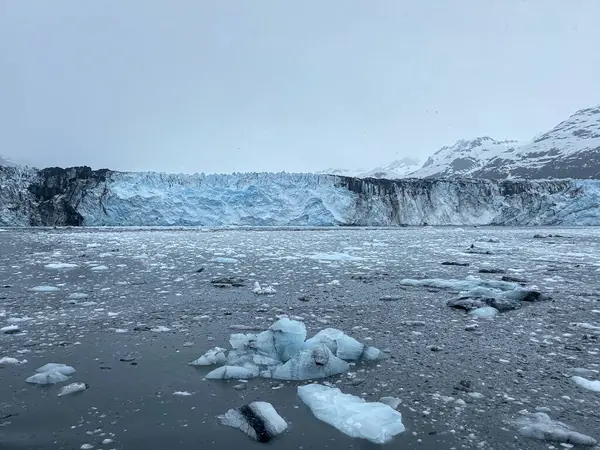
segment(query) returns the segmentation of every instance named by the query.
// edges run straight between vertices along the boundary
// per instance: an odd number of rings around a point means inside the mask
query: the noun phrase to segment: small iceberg
[[[546,414],[542,412],[530,413],[527,411],[520,411],[521,417],[512,422],[518,433],[525,437],[531,438],[544,441],[586,446],[595,446],[597,442],[594,438],[575,431],[568,424],[553,420]]]
[[[77,371],[72,367],[64,364],[58,363],[49,363],[35,370],[39,373],[56,372],[65,375],[71,375]]]
[[[579,376],[574,376],[570,379],[574,382],[581,387],[585,389],[600,393],[600,381],[596,380],[589,380],[583,377]]]
[[[56,287],[55,286],[41,285],[42,286],[37,286],[30,289],[31,291],[36,292],[44,292],[46,293],[51,292],[55,292],[60,290]]]
[[[317,384],[311,384],[298,387],[298,394],[301,400],[309,407],[316,418],[333,426],[343,433],[351,437],[366,439],[376,444],[383,444],[389,442],[395,436],[405,431],[401,413],[392,408],[386,404],[378,402],[367,402],[363,399],[349,394],[344,394],[337,388],[332,388]]]
[[[209,350],[203,355],[194,361],[190,362],[190,365],[197,366],[206,366],[218,364],[222,364],[226,363],[227,359],[226,353],[226,349],[218,347],[216,347],[210,350]]]
[[[48,372],[38,373],[24,380],[28,383],[32,384],[45,385],[49,385],[63,382],[68,380],[69,376],[63,374],[55,371]]]
[[[255,281],[254,286],[254,287],[252,291],[254,294],[261,295],[272,295],[276,293],[277,291],[271,286],[265,287],[261,287],[260,283]]]
[[[77,264],[67,263],[51,263],[44,266],[47,269],[53,270],[72,269],[76,268],[79,266]]]
[[[79,392],[86,390],[89,386],[85,383],[82,383],[76,382],[65,386],[61,388],[61,389],[58,394],[59,397]]]
[[[319,344],[311,348],[303,350],[298,353],[291,359],[284,364],[276,367],[270,372],[263,373],[263,376],[281,380],[301,380],[320,379],[325,378],[343,373],[350,369],[349,363],[335,356],[325,344]]]
[[[279,415],[271,404],[266,402],[256,401],[236,409],[230,409],[223,415],[217,416],[221,424],[239,429],[256,441],[261,442],[268,442],[274,437],[284,432],[288,426],[285,420]]]

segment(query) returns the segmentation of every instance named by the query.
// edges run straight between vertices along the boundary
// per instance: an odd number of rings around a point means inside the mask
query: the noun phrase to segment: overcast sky
[[[574,111],[600,103],[600,0],[361,0],[210,0],[51,0],[0,0],[0,154],[39,165],[86,165],[124,170],[153,170],[183,172],[306,171],[331,167],[368,168],[405,156],[425,157],[458,139],[487,135],[500,139],[525,140],[554,126]]]

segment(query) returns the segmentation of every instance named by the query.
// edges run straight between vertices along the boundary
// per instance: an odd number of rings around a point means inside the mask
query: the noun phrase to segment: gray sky
[[[87,165],[124,170],[151,170],[191,172],[270,171],[303,171],[334,167],[372,167],[403,156],[425,157],[444,145],[480,135],[525,140],[555,125],[576,110],[600,103],[600,0],[361,0],[251,0],[89,0],[0,0],[0,154],[30,161],[38,165]]]

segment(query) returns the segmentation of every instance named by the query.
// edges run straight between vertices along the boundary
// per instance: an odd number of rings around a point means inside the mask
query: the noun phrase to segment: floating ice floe
[[[260,442],[268,442],[274,437],[284,432],[287,428],[287,422],[279,415],[271,404],[266,402],[256,401],[236,409],[230,409],[225,414],[218,416],[221,424],[239,429],[252,438]]]
[[[589,380],[580,376],[574,376],[570,379],[574,382],[581,387],[585,389],[600,393],[600,381],[598,380]]]
[[[263,287],[258,283],[260,282],[255,282],[254,285],[252,292],[259,295],[271,295],[276,293],[276,289],[271,286]]]
[[[9,318],[5,321],[10,324],[14,324],[26,322],[32,320],[34,320],[30,317],[12,317],[14,318]]]
[[[49,263],[51,264],[46,264],[44,267],[47,269],[54,270],[69,269],[73,269],[78,267],[78,265],[77,264],[67,263]]]
[[[35,370],[39,373],[53,372],[57,372],[65,375],[71,375],[77,371],[72,367],[64,364],[58,363],[49,363]]]
[[[195,365],[227,364],[207,374],[206,379],[246,379],[258,376],[283,380],[303,380],[324,378],[342,373],[349,369],[349,362],[379,360],[382,356],[381,351],[373,347],[366,346],[341,331],[332,328],[323,330],[306,341],[307,332],[304,323],[284,317],[273,323],[268,330],[258,333],[237,333],[230,336],[231,350],[225,355],[226,350],[218,347],[210,350],[197,360],[190,364]]]
[[[76,382],[65,386],[61,388],[61,389],[58,394],[59,397],[62,396],[68,395],[86,390],[89,386],[85,383],[82,383]]]
[[[30,289],[31,291],[36,292],[54,292],[59,291],[59,288],[55,287],[56,286],[40,285],[42,286],[37,286]]]
[[[20,330],[19,326],[15,325],[11,325],[7,326],[0,328],[0,333],[9,334],[15,334],[20,332]]]
[[[27,363],[26,359],[19,361],[18,359],[10,357],[3,357],[1,358],[0,359],[0,365],[19,365]]]
[[[192,393],[185,391],[175,391],[173,394],[173,395],[178,396],[191,396],[192,394]]]
[[[349,394],[344,394],[337,388],[332,388],[317,384],[311,384],[298,387],[298,396],[311,410],[315,417],[333,426],[343,433],[351,437],[366,439],[377,444],[383,444],[388,442],[395,436],[405,431],[401,413],[386,404],[378,402],[367,402],[363,399]]]
[[[89,270],[96,271],[106,271],[110,269],[105,265],[97,265],[99,266],[94,266]]]
[[[194,361],[190,362],[190,365],[199,366],[205,366],[219,364],[224,364],[227,360],[226,349],[218,347],[216,347],[210,350],[209,350],[203,355]]]
[[[55,371],[48,372],[38,373],[26,379],[25,381],[30,384],[47,385],[59,383],[66,381],[71,377]]]
[[[488,306],[484,306],[486,307],[482,307],[471,310],[468,314],[471,316],[479,318],[491,318],[497,315],[499,311],[495,308]]]
[[[573,323],[572,325],[578,328],[586,329],[596,331],[600,331],[600,326],[592,325],[594,324],[587,323],[583,322],[585,323]]]
[[[223,257],[216,257],[209,260],[209,261],[217,263],[234,264],[238,262],[238,260],[233,258]]]
[[[77,293],[73,293],[69,294],[68,298],[71,299],[77,300],[80,299],[85,299],[89,297],[89,294],[76,292]]]
[[[160,326],[155,327],[150,330],[153,332],[166,332],[171,331],[171,329],[165,326],[160,325]]]
[[[553,420],[546,414],[541,412],[531,413],[527,411],[520,411],[521,417],[512,421],[520,435],[530,438],[546,441],[562,443],[574,445],[591,446],[596,445],[597,441],[593,438],[584,434],[573,431],[573,428],[564,423]]]

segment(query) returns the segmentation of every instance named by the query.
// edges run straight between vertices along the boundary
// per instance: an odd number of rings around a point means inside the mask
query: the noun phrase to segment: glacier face
[[[318,174],[252,173],[225,175],[141,173],[124,173],[107,170],[94,171],[86,167],[64,169],[52,168],[40,170],[4,166],[0,170],[0,226],[46,225],[127,226],[354,226],[445,225],[600,225],[600,180],[503,181],[460,179],[409,179],[399,180],[365,179]]]

